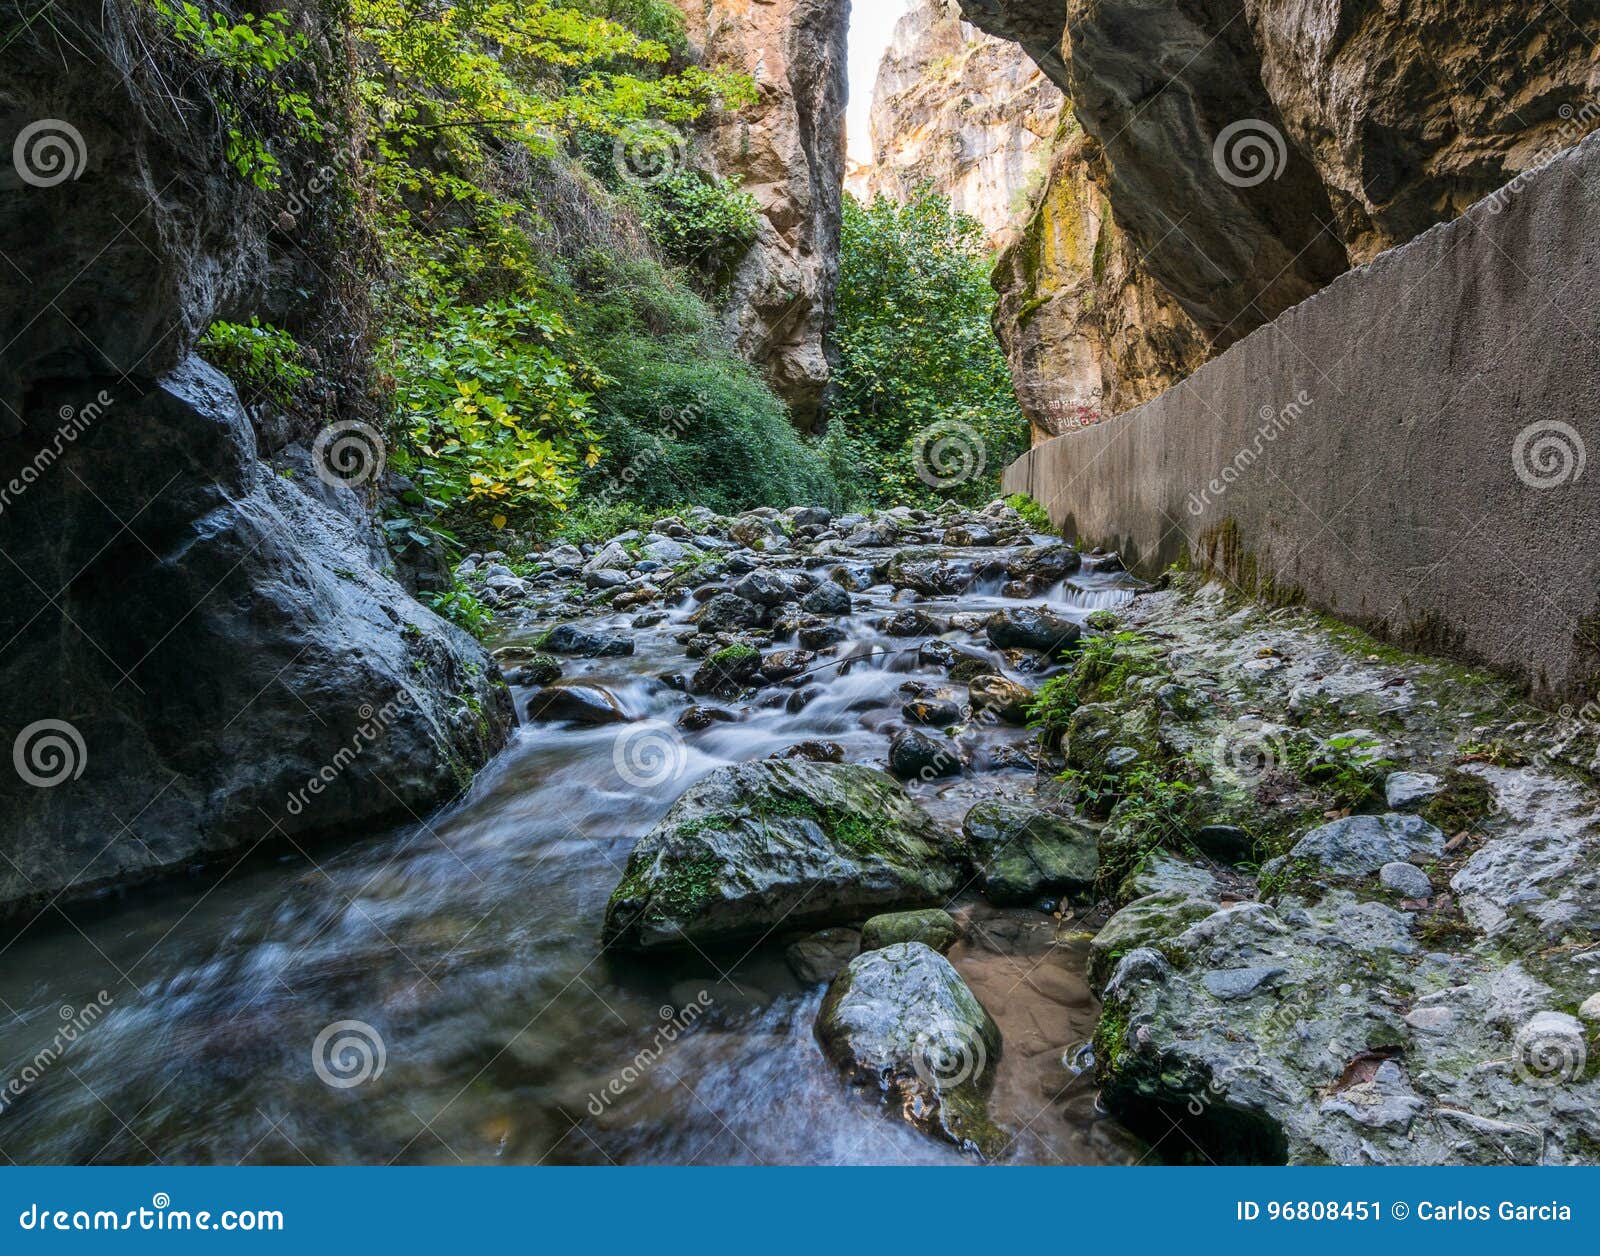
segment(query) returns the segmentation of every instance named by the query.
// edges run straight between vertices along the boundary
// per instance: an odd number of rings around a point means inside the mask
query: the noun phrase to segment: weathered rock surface
[[[944,954],[962,937],[961,928],[948,912],[938,907],[877,915],[866,921],[861,931],[860,946],[863,951],[880,949],[899,943],[918,942]]]
[[[833,320],[841,224],[849,0],[674,0],[685,15],[690,38],[704,64],[752,76],[757,82],[759,100],[734,115],[714,114],[709,118],[705,160],[725,177],[737,177],[758,202],[762,217],[759,236],[729,283],[722,302],[740,353],[762,369],[801,427],[817,424],[830,374],[828,342]]]
[[[688,790],[657,827],[641,838],[607,907],[605,937],[632,947],[651,948],[691,942],[699,944],[758,934],[780,922],[789,928],[831,924],[864,917],[883,907],[941,902],[960,884],[963,851],[890,777],[866,767],[769,760],[722,769]]]
[[[1048,167],[1051,142],[1065,102],[1062,93],[1017,44],[987,34],[963,20],[957,0],[917,0],[897,24],[892,42],[879,66],[872,106],[873,163],[855,173],[850,190],[862,201],[881,194],[905,203],[927,185],[983,224],[993,247],[1002,247],[1015,237],[1021,220],[1018,207],[1036,193]]]
[[[816,1031],[825,1053],[857,1084],[873,1089],[898,1105],[907,1121],[966,1149],[993,1155],[1004,1145],[1004,1135],[989,1121],[984,1101],[992,1083],[1001,1048],[999,1028],[947,959],[926,945],[910,941],[867,952],[853,960],[830,989],[818,1015]]]
[[[1035,905],[1047,897],[1087,892],[1094,884],[1098,863],[1098,836],[1082,823],[1041,809],[1038,803],[991,800],[972,807],[966,815],[962,828],[971,846],[985,896],[996,905]]]

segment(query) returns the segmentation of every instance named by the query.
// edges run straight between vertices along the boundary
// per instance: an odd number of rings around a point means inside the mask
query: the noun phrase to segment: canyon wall
[[[761,214],[758,237],[733,276],[722,301],[739,353],[761,368],[799,426],[810,429],[820,423],[830,376],[829,345],[834,313],[845,166],[844,118],[848,91],[846,54],[851,0],[675,0],[686,17],[689,38],[700,63],[749,75],[757,83],[758,101],[732,114],[716,112],[706,120],[695,159],[724,177],[735,178],[757,199]]]
[[[1005,490],[1031,494],[1078,541],[1120,549],[1135,570],[1153,578],[1176,561],[1206,568],[1245,593],[1310,604],[1393,641],[1487,664],[1517,677],[1546,702],[1587,702],[1600,682],[1600,532],[1589,455],[1600,446],[1600,289],[1590,280],[1600,262],[1599,134],[1487,198],[1460,217],[1376,258],[1235,345],[1160,397],[1119,417],[1040,445],[1006,471]]]
[[[859,175],[853,190],[861,199],[880,194],[903,202],[929,184],[958,209],[981,222],[996,249],[1012,242],[1042,188],[1052,143],[1065,102],[1060,91],[1016,44],[988,35],[963,20],[956,0],[919,0],[898,22],[891,45],[879,65],[871,113],[874,160]]]
[[[1020,43],[1065,91],[1083,128],[1102,148],[1096,178],[1147,273],[1168,292],[1220,350],[1320,289],[1348,267],[1451,217],[1600,125],[1600,44],[1558,5],[1530,9],[1516,0],[1433,0],[1402,6],[1367,0],[960,0],[964,12],[982,28]]]

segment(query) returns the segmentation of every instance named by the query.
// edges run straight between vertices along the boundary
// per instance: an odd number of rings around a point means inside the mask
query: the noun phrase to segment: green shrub
[[[756,238],[760,219],[755,198],[739,190],[737,183],[690,171],[680,171],[644,189],[637,197],[643,222],[668,261],[693,269],[715,283],[723,282],[730,267],[741,258]]]
[[[213,322],[198,342],[200,350],[211,363],[230,377],[246,403],[266,396],[281,405],[290,405],[298,388],[312,378],[312,371],[304,365],[300,346],[290,333],[253,317],[247,325],[220,321]]]

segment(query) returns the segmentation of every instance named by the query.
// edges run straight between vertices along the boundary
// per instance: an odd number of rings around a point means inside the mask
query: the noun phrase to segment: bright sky
[[[849,38],[849,64],[850,98],[848,116],[849,156],[857,162],[869,162],[872,157],[869,117],[878,65],[889,44],[895,23],[910,6],[911,0],[854,0]]]

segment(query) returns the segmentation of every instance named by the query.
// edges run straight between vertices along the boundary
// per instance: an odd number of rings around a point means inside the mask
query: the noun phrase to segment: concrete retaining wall
[[[1515,675],[1546,702],[1592,695],[1600,672],[1600,468],[1586,465],[1600,454],[1600,134],[1444,225],[1350,273],[1244,340],[1150,403],[1104,423],[1042,444],[1006,470],[1006,491],[1031,493],[1074,538],[1120,550],[1143,575],[1184,559],[1215,569],[1253,593],[1306,602],[1403,644],[1464,657]]]

